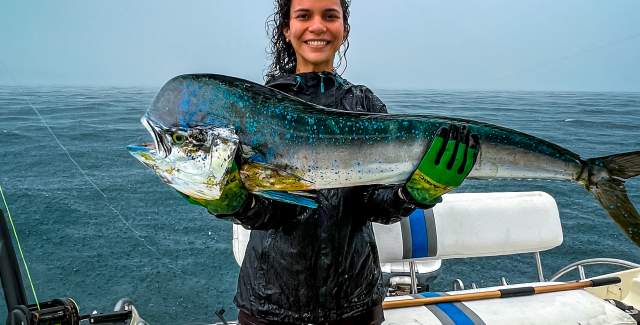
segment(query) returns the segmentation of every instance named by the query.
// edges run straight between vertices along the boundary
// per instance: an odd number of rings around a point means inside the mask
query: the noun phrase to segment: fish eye
[[[187,135],[180,132],[174,132],[172,135],[172,139],[174,143],[179,145],[184,143],[187,139]]]

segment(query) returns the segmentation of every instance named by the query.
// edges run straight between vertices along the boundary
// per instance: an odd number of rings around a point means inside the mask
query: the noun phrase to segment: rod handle
[[[592,287],[596,287],[609,285],[616,284],[620,283],[621,281],[620,277],[603,277],[605,278],[601,278],[591,279]]]

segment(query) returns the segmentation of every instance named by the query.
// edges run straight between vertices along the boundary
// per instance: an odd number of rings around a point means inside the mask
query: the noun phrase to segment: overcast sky
[[[344,76],[351,81],[379,89],[483,89],[640,91],[640,0],[484,0],[480,1],[382,0],[353,0],[352,7],[349,66]],[[173,76],[184,73],[207,72],[233,75],[260,82],[267,65],[265,19],[273,9],[271,0],[192,0],[186,1],[132,0],[1,0],[0,5],[0,84],[160,86]]]

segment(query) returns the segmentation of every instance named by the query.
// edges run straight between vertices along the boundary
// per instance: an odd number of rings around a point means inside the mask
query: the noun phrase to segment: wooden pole
[[[595,287],[621,283],[620,277],[607,277],[601,278],[564,283],[539,286],[518,287],[479,292],[449,295],[445,296],[414,299],[407,299],[391,301],[385,301],[382,305],[384,309],[400,308],[442,303],[458,302],[476,300],[525,296],[544,293],[564,291],[580,289],[588,287]]]

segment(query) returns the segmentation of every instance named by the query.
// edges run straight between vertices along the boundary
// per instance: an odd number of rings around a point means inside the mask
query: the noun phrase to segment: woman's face
[[[340,0],[292,0],[289,25],[283,31],[286,38],[292,45],[296,53],[297,62],[296,72],[332,71],[335,54],[345,39],[343,16]]]

